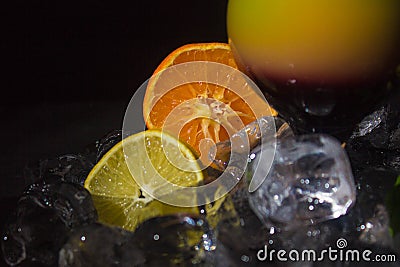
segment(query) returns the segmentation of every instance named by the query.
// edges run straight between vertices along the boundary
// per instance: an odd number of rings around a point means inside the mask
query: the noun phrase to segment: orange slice
[[[210,117],[214,118],[219,116],[212,116],[213,113],[223,114],[228,109],[233,110],[242,123],[241,125],[246,125],[255,120],[257,116],[254,113],[251,106],[254,103],[260,103],[265,112],[263,115],[276,115],[276,112],[270,108],[266,102],[253,90],[248,90],[252,104],[247,103],[243,98],[233,91],[216,84],[204,82],[198,82],[188,83],[175,87],[164,94],[160,98],[157,86],[157,78],[151,78],[147,88],[143,105],[143,113],[146,124],[149,129],[163,129],[165,123],[169,114],[179,105],[192,100],[191,104],[186,107],[192,110],[190,114],[211,114]],[[156,74],[170,67],[183,63],[198,61],[209,61],[224,64],[237,69],[230,46],[225,43],[199,43],[185,45],[175,50],[166,57],[157,68],[154,73]],[[232,129],[229,130],[217,120],[205,117],[197,117],[187,121],[185,125],[179,131],[179,139],[187,144],[200,154],[200,144],[203,139],[209,138],[215,142],[224,141],[228,139]],[[230,118],[222,118],[221,120],[229,124]],[[236,131],[241,130],[236,126],[229,125]],[[224,105],[217,104],[213,100],[223,104]],[[227,116],[232,116],[227,112]]]

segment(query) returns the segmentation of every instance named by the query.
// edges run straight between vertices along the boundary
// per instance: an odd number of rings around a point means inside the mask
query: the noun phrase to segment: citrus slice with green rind
[[[148,130],[130,136],[124,139],[109,150],[94,167],[89,174],[83,186],[91,193],[94,204],[98,212],[100,222],[121,227],[132,232],[139,224],[148,219],[155,217],[178,213],[185,213],[198,214],[198,207],[179,207],[166,204],[155,199],[140,186],[137,181],[158,194],[163,190],[162,184],[154,184],[153,179],[156,172],[168,183],[176,184],[177,192],[168,191],[164,194],[172,194],[177,193],[180,187],[198,186],[203,180],[203,173],[191,150],[177,139],[158,130]],[[185,168],[180,168],[170,162],[176,161],[175,157],[181,157],[185,158]]]

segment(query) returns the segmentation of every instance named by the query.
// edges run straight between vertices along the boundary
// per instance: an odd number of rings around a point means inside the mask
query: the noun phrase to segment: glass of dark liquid
[[[399,81],[400,61],[400,0],[323,0],[319,1],[309,0],[228,0],[227,23],[229,40],[237,62],[243,72],[250,76],[262,90],[269,102],[292,127],[296,133],[322,132],[333,135],[343,141],[349,136],[358,122],[393,92],[400,89]]]

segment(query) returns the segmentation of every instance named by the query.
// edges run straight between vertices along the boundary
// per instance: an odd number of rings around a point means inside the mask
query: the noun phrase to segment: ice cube
[[[266,244],[267,236],[267,231],[261,222],[249,206],[248,195],[248,185],[243,178],[238,185],[229,194],[219,209],[214,220],[216,220],[218,236],[217,248],[214,256],[218,262],[222,261],[219,266],[224,266],[224,262],[230,266],[256,266],[261,263],[257,258],[254,251],[257,251]]]
[[[96,162],[97,162],[115,145],[122,140],[123,134],[122,130],[113,130],[106,134],[106,135],[96,142],[97,151],[96,154]]]
[[[351,138],[355,138],[364,136],[372,132],[378,128],[379,126],[384,127],[384,125],[387,119],[388,113],[387,107],[384,107],[384,106],[369,115],[364,118],[358,125],[353,134]]]
[[[136,245],[133,239],[133,233],[116,227],[110,227],[96,223],[75,229],[59,252],[59,258],[58,262],[60,267],[74,266],[75,267],[98,266],[144,266],[145,260],[143,253]]]
[[[274,146],[264,142],[262,148],[255,149],[254,153],[255,157],[250,163],[247,172],[248,177],[267,174],[260,188],[250,195],[249,199],[251,207],[264,224],[269,225],[280,224],[284,229],[295,228],[301,225],[308,225],[335,218],[345,214],[356,199],[356,191],[351,168],[347,155],[337,140],[327,135],[313,134],[286,138],[277,142],[274,161],[271,169],[264,164],[262,155],[273,153]]]
[[[387,210],[384,205],[387,197],[387,193],[392,187],[396,177],[391,173],[380,170],[378,171],[369,169],[357,177],[357,184],[356,188],[357,196],[357,201],[347,214],[336,219],[328,220],[317,224],[300,226],[295,228],[281,229],[277,227],[273,228],[275,230],[269,232],[268,241],[270,248],[275,250],[284,249],[311,250],[320,251],[329,247],[336,248],[337,240],[345,238],[349,248],[374,247],[374,253],[381,249],[394,252],[396,247],[393,245],[394,241],[390,236],[389,227],[390,219],[389,221]]]
[[[38,182],[42,180],[46,181],[46,183],[56,183],[62,181],[66,182],[70,182],[78,184],[83,185],[84,182],[88,174],[94,165],[94,161],[91,157],[91,155],[77,154],[67,154],[54,158],[41,160],[37,163],[31,166],[26,167],[24,171],[24,176],[28,183],[31,184]]]
[[[224,172],[224,175],[229,174],[228,180],[234,179],[239,180],[243,177],[243,171],[246,167],[248,161],[251,156],[250,151],[263,142],[269,142],[274,145],[276,139],[284,139],[293,136],[294,134],[292,130],[284,120],[278,117],[261,117],[261,118],[247,125],[241,130],[231,136],[229,140],[217,143],[209,153],[209,157],[213,163],[210,167]],[[261,182],[259,179],[252,179],[249,184],[249,191],[253,191],[260,186]],[[273,158],[272,156],[265,160],[265,164],[271,164]],[[210,172],[211,176],[217,177],[220,173],[215,174]]]
[[[250,150],[257,146],[262,142],[260,141],[267,142],[273,140],[276,138],[282,139],[286,137],[294,135],[292,130],[286,122],[282,119],[278,117],[264,117],[252,122],[239,131],[233,135],[230,139],[248,139],[248,143]],[[224,171],[227,165],[228,165],[231,153],[231,140],[221,142],[217,143],[211,151],[209,156],[219,170]],[[240,150],[236,148],[237,151],[240,152]]]
[[[353,169],[355,173],[362,171],[368,166],[372,166],[379,168],[391,170],[400,173],[400,111],[393,111],[393,109],[388,106],[384,118],[385,118],[378,127],[369,133],[361,136],[355,135],[347,141],[346,149],[349,155]]]
[[[84,188],[76,184],[63,182],[49,184],[43,183],[32,184],[21,199],[33,200],[38,205],[44,208],[54,210],[65,225],[71,228],[84,224],[93,222],[97,220],[97,213],[95,209],[89,192]]]
[[[362,172],[366,167],[371,166],[400,173],[400,107],[399,103],[400,99],[400,90],[397,90],[397,94],[393,95],[382,107],[368,116],[361,122],[351,138],[347,142],[346,149],[348,153],[355,173]]]
[[[67,241],[60,251],[59,256],[59,266],[146,266],[212,266],[214,259],[208,255],[216,249],[216,241],[215,236],[205,219],[197,216],[184,214],[177,214],[168,216],[153,218],[148,220],[143,223],[133,232],[129,232],[115,227],[111,227],[99,224],[93,224],[82,227],[75,228]]]
[[[49,184],[43,182],[31,185],[18,202],[15,215],[6,225],[1,242],[4,256],[7,263],[11,265],[30,262],[37,262],[44,266],[53,266],[58,257],[58,251],[66,240],[71,229],[86,224],[94,222],[97,218],[97,214],[88,191],[82,187],[76,184],[60,182],[59,183]]]
[[[389,247],[393,246],[393,241],[390,235],[389,226],[389,215],[384,205],[377,205],[375,208],[374,216],[368,219],[363,226],[363,230],[361,234],[359,239],[365,243],[370,244],[376,244],[380,246],[384,246]]]
[[[400,149],[400,107],[399,103],[400,99],[400,93],[397,93],[378,109],[366,117],[359,123],[349,141],[349,143],[355,142],[364,142],[369,143],[369,145],[376,149],[391,150],[396,149]]]
[[[137,228],[134,233],[134,241],[143,253],[146,260],[145,266],[213,266],[213,262],[214,258],[210,256],[216,248],[216,236],[204,218],[197,216],[185,214],[177,214],[167,216],[154,218],[146,221]]]

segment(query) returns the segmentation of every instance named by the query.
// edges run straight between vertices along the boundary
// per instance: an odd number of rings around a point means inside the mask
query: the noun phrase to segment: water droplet
[[[241,258],[242,261],[245,262],[249,262],[250,259],[249,256],[245,255],[242,255]]]

